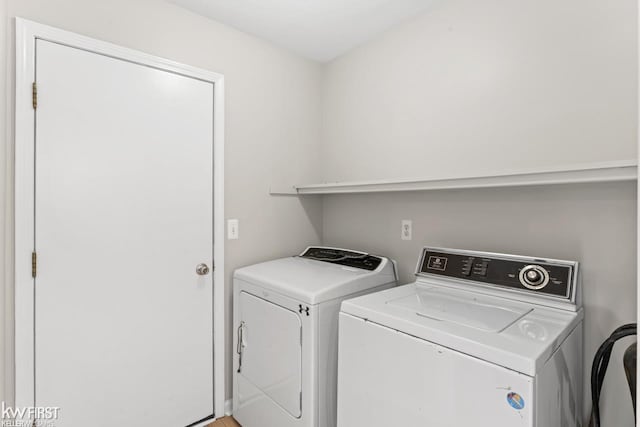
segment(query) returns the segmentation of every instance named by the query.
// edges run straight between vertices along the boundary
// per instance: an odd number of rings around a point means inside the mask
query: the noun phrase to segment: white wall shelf
[[[272,187],[270,191],[271,195],[312,195],[357,193],[415,191],[507,187],[606,182],[635,181],[638,177],[638,165],[636,161],[621,161],[598,164],[579,165],[568,168],[533,171],[532,170],[492,175],[441,178],[399,180],[389,180],[350,182],[339,182],[315,184],[276,188]]]

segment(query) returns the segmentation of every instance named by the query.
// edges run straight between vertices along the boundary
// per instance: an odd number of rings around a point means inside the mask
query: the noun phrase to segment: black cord
[[[591,391],[593,403],[592,412],[592,421],[591,425],[594,427],[600,427],[600,410],[599,403],[602,387],[615,342],[622,338],[631,335],[637,335],[637,324],[633,323],[624,325],[616,329],[611,335],[599,348],[593,360],[591,375]]]

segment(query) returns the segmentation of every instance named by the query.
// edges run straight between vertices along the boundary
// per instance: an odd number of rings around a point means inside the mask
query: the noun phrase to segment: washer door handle
[[[242,368],[242,362],[243,350],[246,344],[244,340],[244,332],[245,322],[241,321],[237,331],[237,347],[236,351],[239,357],[239,363],[237,371],[237,373],[240,373]]]

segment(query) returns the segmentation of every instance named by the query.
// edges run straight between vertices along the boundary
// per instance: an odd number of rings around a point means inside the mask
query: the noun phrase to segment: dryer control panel
[[[443,276],[454,279],[543,295],[573,301],[577,266],[577,262],[536,258],[522,256],[437,248],[424,248],[418,268],[417,274],[424,276]]]
[[[372,271],[377,269],[382,262],[382,258],[365,253],[346,250],[337,248],[323,247],[308,247],[300,256],[302,257],[346,266],[356,268]]]

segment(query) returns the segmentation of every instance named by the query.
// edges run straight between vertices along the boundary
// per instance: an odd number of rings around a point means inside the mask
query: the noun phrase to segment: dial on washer
[[[548,284],[549,280],[549,275],[547,271],[542,267],[538,265],[528,265],[520,271],[519,278],[522,285],[529,289],[535,290],[539,290],[544,288]]]

